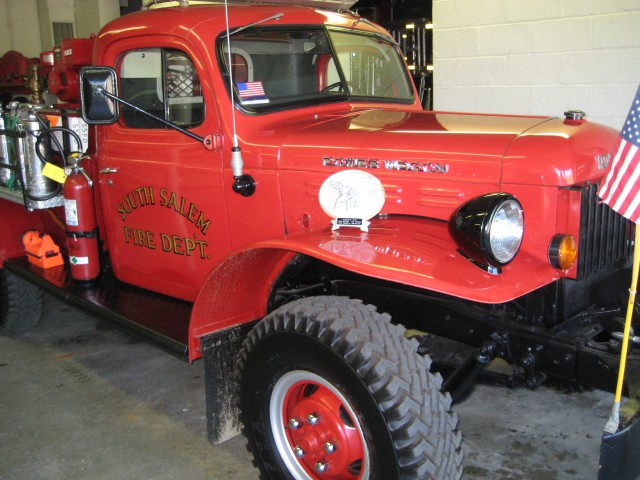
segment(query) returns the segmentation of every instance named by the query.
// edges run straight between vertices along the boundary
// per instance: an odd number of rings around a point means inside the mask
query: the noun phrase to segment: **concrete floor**
[[[0,480],[103,479],[153,480],[199,479],[252,480],[258,478],[240,436],[216,448],[206,441],[206,429],[202,362],[190,365],[115,330],[51,298],[46,298],[45,318],[33,331],[17,337],[0,337]],[[456,408],[466,443],[465,478],[501,480],[593,479],[597,477],[600,439],[614,395],[601,392],[564,394],[543,386],[534,392],[480,385],[472,396]]]

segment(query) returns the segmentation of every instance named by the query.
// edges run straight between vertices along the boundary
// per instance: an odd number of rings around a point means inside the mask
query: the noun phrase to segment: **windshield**
[[[413,90],[397,46],[379,37],[359,32],[290,27],[286,28],[251,28],[231,35],[231,57],[233,81],[237,100],[242,105],[253,110],[262,110],[349,98],[367,100],[407,103],[413,102]],[[227,42],[222,41],[222,63],[227,69],[228,57]]]

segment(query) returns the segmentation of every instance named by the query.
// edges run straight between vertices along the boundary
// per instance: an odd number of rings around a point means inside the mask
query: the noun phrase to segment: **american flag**
[[[248,98],[260,96],[266,96],[261,81],[255,81],[253,82],[237,82],[237,88],[240,98]]]
[[[639,86],[627,117],[619,136],[618,143],[610,169],[598,193],[601,199],[614,210],[638,225],[640,218],[640,134],[639,130],[640,116],[640,86]]]

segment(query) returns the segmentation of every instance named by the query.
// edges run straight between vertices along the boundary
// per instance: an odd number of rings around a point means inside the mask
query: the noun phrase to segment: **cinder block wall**
[[[583,109],[590,119],[620,130],[640,80],[640,0],[433,0],[434,46],[434,109],[442,110],[551,115],[561,116],[568,109]]]

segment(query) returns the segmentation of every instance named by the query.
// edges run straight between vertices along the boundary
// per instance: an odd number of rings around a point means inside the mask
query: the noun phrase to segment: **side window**
[[[177,50],[149,49],[128,52],[121,59],[119,68],[121,95],[124,100],[154,115],[184,127],[193,127],[202,123],[204,116],[204,105],[199,78],[192,62],[186,54]],[[128,107],[122,106],[122,120],[125,126],[133,128],[164,129],[164,125]]]

